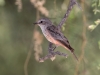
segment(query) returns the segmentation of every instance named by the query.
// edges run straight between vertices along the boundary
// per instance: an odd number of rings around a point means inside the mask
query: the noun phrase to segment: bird
[[[68,40],[58,28],[58,27],[53,24],[50,20],[51,19],[46,18],[42,18],[40,19],[36,22],[34,24],[39,26],[41,29],[43,34],[49,42],[50,42],[57,46],[61,46],[68,50],[73,54],[77,61],[78,59],[76,55],[75,56],[74,50],[71,46]]]

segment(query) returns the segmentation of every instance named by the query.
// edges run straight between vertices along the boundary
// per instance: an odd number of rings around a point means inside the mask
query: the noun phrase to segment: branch
[[[78,5],[79,8],[81,9],[80,5],[75,1],[77,0],[70,0],[68,8],[66,12],[66,13],[61,21],[58,25],[58,29],[61,30],[62,25],[64,24],[68,17],[72,9],[75,4]]]
[[[53,45],[50,41],[48,49],[49,53],[49,54],[44,57],[40,58],[39,60],[40,62],[44,62],[45,60],[50,58],[52,61],[54,60],[56,55],[60,55],[65,57],[69,56],[67,54],[59,52],[59,51],[54,52],[55,48],[56,50],[56,45],[54,48]],[[76,4],[81,8],[76,1],[77,0],[70,0],[70,2],[66,13],[58,26],[58,29],[61,30],[62,25],[63,25],[68,17],[69,14],[75,4]]]
[[[49,54],[44,57],[40,58],[39,61],[39,62],[43,62],[47,59],[51,59],[53,61],[54,60],[56,55],[58,55],[63,56],[67,58],[68,55],[64,53],[62,53],[59,51],[54,52],[55,48],[56,50],[56,46],[54,47],[53,48],[53,43],[49,42],[49,44],[48,48]]]
[[[82,32],[82,38],[83,40],[81,48],[81,52],[80,56],[79,61],[76,66],[76,70],[74,75],[78,75],[80,68],[79,70],[80,66],[80,65],[82,61],[84,58],[84,53],[87,41],[86,33],[87,25],[87,18],[85,14],[84,15],[85,11],[85,1],[83,0],[81,0],[81,5],[83,9],[82,15],[83,21],[83,25],[82,29],[83,27]],[[84,73],[83,75],[85,75]]]
[[[67,58],[68,55],[64,53],[62,53],[59,51],[53,52],[52,50],[52,53],[50,53],[44,57],[40,58],[39,61],[40,62],[44,62],[45,60],[50,58],[52,61],[54,60],[56,55],[58,55],[63,56]]]

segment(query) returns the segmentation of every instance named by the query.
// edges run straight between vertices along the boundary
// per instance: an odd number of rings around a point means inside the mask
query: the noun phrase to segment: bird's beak
[[[34,24],[35,25],[39,23],[36,22],[32,24]]]

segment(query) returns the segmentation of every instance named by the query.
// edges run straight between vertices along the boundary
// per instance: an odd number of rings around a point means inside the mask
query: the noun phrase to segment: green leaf
[[[99,19],[95,21],[95,24],[98,25],[100,24],[100,19]]]
[[[98,8],[100,5],[100,0],[99,1]]]
[[[88,29],[92,31],[95,29],[96,25],[92,25],[88,26]]]
[[[94,3],[93,2],[92,7],[95,7],[96,5],[96,3]]]
[[[99,48],[100,50],[100,39],[98,42]]]

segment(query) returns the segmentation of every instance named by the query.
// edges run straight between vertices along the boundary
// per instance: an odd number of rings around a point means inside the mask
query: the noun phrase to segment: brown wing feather
[[[66,48],[72,52],[74,52],[74,49],[69,45],[64,42],[65,41],[57,40],[62,44],[66,47]]]
[[[77,61],[78,59],[74,53],[74,49],[71,47],[69,42],[65,36],[58,30],[58,28],[53,25],[49,27],[47,27],[47,29],[50,33],[53,38],[58,41],[68,49],[69,49],[76,59]]]
[[[60,32],[56,26],[52,25],[52,26],[47,27],[47,29],[50,33],[52,37],[56,40],[59,40],[63,42],[67,45],[70,46],[69,42],[65,36]]]

